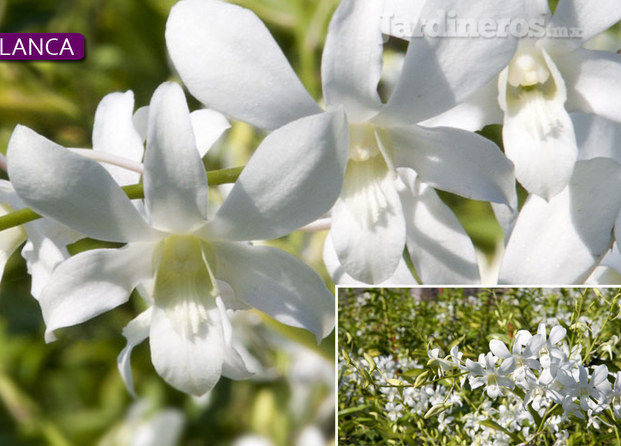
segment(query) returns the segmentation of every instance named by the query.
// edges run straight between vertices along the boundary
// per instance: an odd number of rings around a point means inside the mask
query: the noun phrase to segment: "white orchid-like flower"
[[[92,139],[93,149],[71,149],[76,152],[105,162],[104,167],[120,186],[138,183],[140,176],[140,163],[144,154],[142,138],[136,126],[141,127],[137,121],[138,115],[133,116],[134,100],[133,92],[129,91],[124,93],[112,93],[105,96],[98,105],[95,115]],[[11,253],[26,241],[22,251],[31,279],[31,295],[37,299],[55,267],[70,256],[66,247],[84,236],[53,220],[44,218],[29,222],[21,226],[0,232],[0,276]],[[0,208],[5,212],[27,207],[16,194],[10,182],[2,180],[0,184]],[[122,167],[114,164],[122,164]]]
[[[499,370],[504,374],[512,373],[515,381],[519,383],[525,383],[527,378],[534,379],[535,377],[531,369],[539,370],[541,367],[537,359],[540,349],[545,343],[545,339],[539,334],[534,336],[525,330],[520,330],[516,335],[511,353],[502,341],[494,339],[489,342],[490,351],[496,356],[503,360]]]
[[[602,409],[602,405],[611,391],[611,387],[608,378],[608,368],[604,365],[599,365],[594,367],[590,380],[587,369],[581,365],[578,368],[577,375],[571,375],[561,370],[557,375],[557,379],[565,386],[565,393],[578,399],[581,409],[586,412],[590,411],[598,411]]]
[[[322,339],[332,330],[334,319],[334,299],[317,274],[296,258],[272,247],[253,246],[243,241],[279,237],[323,214],[335,201],[343,159],[335,149],[344,124],[342,113],[324,113],[293,122],[266,138],[242,173],[228,197],[213,219],[207,222],[208,188],[205,171],[196,144],[190,115],[180,86],[166,82],[155,91],[148,112],[148,133],[143,175],[146,219],[104,168],[94,161],[59,146],[23,126],[18,126],[11,138],[8,151],[9,176],[22,201],[36,211],[90,237],[105,241],[127,243],[121,249],[97,249],[76,254],[56,267],[40,298],[48,342],[54,339],[54,330],[78,324],[124,303],[137,285],[152,286],[152,306],[130,323],[125,331],[129,345],[118,360],[124,378],[131,389],[129,354],[134,346],[149,337],[154,368],[169,383],[180,390],[199,396],[210,390],[222,374],[233,377],[247,376],[246,366],[234,346],[225,308],[253,307],[286,324],[306,328]],[[216,281],[226,282],[233,290],[235,302],[225,302]],[[313,157],[300,164],[298,160],[312,148]]]
[[[577,111],[596,114],[610,120],[621,121],[621,91],[618,80],[621,76],[621,56],[612,52],[588,50],[581,47],[585,42],[621,20],[621,3],[615,0],[560,0],[552,16],[547,0],[525,0],[522,22],[535,24],[521,40],[512,60],[499,75],[498,79],[487,84],[466,101],[448,112],[432,120],[432,125],[449,125],[472,130],[481,129],[485,124],[503,123],[503,140],[505,152],[515,165],[515,177],[529,192],[548,200],[558,194],[570,183],[578,153],[576,141],[580,136],[572,124],[569,113]]]
[[[495,367],[497,358],[490,352],[485,355],[480,354],[477,363],[467,358],[465,366],[470,373],[468,377],[471,388],[474,389],[486,385],[485,390],[490,398],[494,399],[504,394],[504,389],[511,389],[515,388],[515,382],[501,370]]]
[[[327,110],[344,108],[348,125],[341,135],[349,144],[340,148],[348,160],[339,197],[333,209],[329,241],[342,268],[339,276],[365,283],[381,283],[393,277],[399,266],[406,246],[423,283],[471,283],[480,281],[475,253],[471,242],[453,213],[438,197],[434,188],[446,190],[469,198],[515,205],[513,167],[494,144],[475,134],[458,129],[421,127],[418,123],[452,107],[494,76],[509,62],[515,49],[504,40],[484,39],[421,39],[410,43],[401,75],[388,102],[384,105],[378,93],[382,61],[382,15],[386,13],[383,2],[372,0],[343,0],[331,20],[322,60],[323,94]],[[322,112],[298,79],[281,51],[261,21],[249,10],[217,0],[182,0],[173,7],[167,24],[166,39],[172,61],[191,93],[207,106],[262,129],[271,130],[302,117]],[[495,1],[496,8],[490,13],[489,1],[449,2],[450,6],[467,16],[491,15],[497,18],[516,15],[521,1]],[[447,6],[447,1],[427,1],[424,10],[430,13]],[[311,150],[299,160],[314,156]]]
[[[556,325],[551,328],[549,338],[547,335],[546,326],[543,322],[538,325],[537,334],[541,336],[544,342],[538,353],[539,357],[539,360],[543,367],[549,368],[551,364],[551,355],[563,356],[562,352],[556,345],[566,337],[566,329],[560,325]]]
[[[621,135],[621,124],[590,114],[572,113],[571,117],[578,136],[578,158],[568,186],[548,201],[536,195],[528,197],[515,221],[506,228],[508,240],[499,274],[499,283],[542,284],[565,284],[585,282],[610,251],[615,237],[619,241],[621,227],[619,213],[621,209],[621,147],[618,142]]]

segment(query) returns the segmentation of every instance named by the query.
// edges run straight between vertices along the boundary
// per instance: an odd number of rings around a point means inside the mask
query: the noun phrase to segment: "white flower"
[[[459,367],[459,363],[454,361],[451,355],[444,357],[444,353],[438,348],[434,348],[428,352],[429,361],[428,361],[427,365],[432,367],[438,369],[439,376],[443,376],[445,372],[453,369]]]
[[[568,113],[578,111],[595,114],[611,120],[621,121],[621,91],[618,80],[621,76],[621,56],[611,52],[588,50],[580,47],[588,40],[611,26],[621,19],[621,4],[616,0],[560,0],[553,16],[546,1],[526,0],[525,15],[520,19],[546,21],[546,32],[522,38],[517,51],[511,61],[499,75],[497,82],[491,82],[477,92],[467,101],[436,120],[433,125],[452,125],[475,130],[492,123],[503,123],[503,141],[506,155],[515,163],[517,180],[531,193],[549,200],[564,189],[569,184],[578,154],[576,141],[581,135],[576,131]],[[557,33],[566,30],[565,38]],[[500,108],[494,106],[495,98]]]
[[[561,370],[557,375],[557,379],[562,382],[566,389],[566,395],[579,400],[580,407],[584,412],[601,410],[601,406],[610,392],[610,384],[607,379],[608,371],[607,367],[604,365],[595,366],[590,381],[587,370],[584,366],[580,365],[578,369],[578,376],[570,375]],[[563,405],[565,409],[565,401]]]
[[[152,306],[131,322],[124,331],[129,343],[118,359],[122,374],[131,389],[130,350],[149,336],[153,364],[157,372],[174,387],[195,395],[206,394],[223,374],[235,378],[249,376],[244,363],[234,346],[225,306],[235,309],[253,307],[284,323],[308,329],[319,339],[330,333],[334,322],[334,300],[319,277],[299,260],[279,250],[237,242],[282,236],[324,213],[334,200],[329,193],[310,195],[307,189],[329,187],[332,171],[326,165],[338,165],[332,137],[343,124],[339,113],[325,113],[292,123],[265,139],[214,218],[207,222],[208,189],[205,172],[196,145],[189,112],[180,86],[166,82],[155,91],[149,110],[147,148],[144,163],[145,219],[108,173],[98,163],[68,151],[23,126],[16,127],[8,148],[9,177],[21,199],[33,209],[92,238],[128,244],[119,249],[98,249],[80,253],[59,264],[39,298],[47,328],[46,340],[52,340],[55,329],[78,324],[125,302],[136,285],[152,291]],[[223,302],[216,280],[224,281],[233,289],[235,300]],[[314,156],[305,163],[297,162],[312,146]],[[310,136],[317,134],[325,136],[320,141]]]
[[[180,411],[173,409],[166,409],[154,411],[145,401],[140,401],[132,405],[127,415],[120,425],[110,432],[96,446],[116,446],[120,444],[131,446],[174,446],[179,444],[185,423],[185,415]]]
[[[536,358],[541,347],[545,342],[541,335],[537,335],[533,336],[525,330],[520,330],[516,335],[511,353],[502,341],[498,340],[490,340],[489,346],[492,353],[503,360],[499,370],[504,374],[513,373],[514,380],[519,384],[525,384],[526,377],[535,378],[531,370],[539,370],[541,367]]]
[[[443,433],[446,429],[447,432],[452,432],[451,425],[454,421],[454,417],[452,416],[446,416],[446,412],[442,412],[438,417],[438,430]]]
[[[491,352],[486,355],[480,354],[478,362],[474,362],[468,359],[466,361],[466,367],[471,374],[468,376],[470,385],[472,389],[485,385],[485,389],[489,397],[494,398],[504,394],[502,388],[514,389],[515,383],[503,373],[499,372],[495,365],[496,359]]]
[[[339,262],[348,276],[363,283],[380,283],[392,277],[399,265],[406,245],[422,281],[434,283],[471,283],[480,281],[474,248],[455,216],[439,198],[433,188],[439,188],[471,198],[514,205],[515,196],[512,166],[493,143],[471,133],[449,128],[426,128],[415,124],[453,106],[497,73],[511,58],[514,47],[491,39],[424,39],[410,44],[400,78],[388,103],[383,105],[376,89],[381,76],[382,46],[381,41],[383,1],[343,0],[332,18],[322,58],[322,78],[324,99],[328,110],[344,107],[348,125],[341,136],[349,142],[338,148],[349,158],[340,195],[332,211],[331,240]],[[173,7],[167,23],[166,38],[172,61],[191,93],[207,106],[261,128],[270,130],[321,110],[305,90],[266,28],[251,11],[220,1],[182,0]],[[454,2],[455,9],[468,14],[488,14],[486,1]],[[493,14],[499,17],[515,13],[520,3],[507,1]],[[433,12],[447,1],[434,0],[426,2],[425,9]]]
[[[621,224],[616,224],[621,206],[621,147],[618,142],[621,135],[621,125],[593,115],[573,113],[571,117],[579,138],[579,154],[572,176],[567,187],[548,201],[534,194],[528,197],[515,221],[506,228],[508,240],[499,275],[499,283],[540,284],[560,283],[567,284],[585,282],[611,247],[614,233],[618,240],[621,235]]]
[[[400,418],[402,417],[402,412],[404,408],[402,404],[397,404],[393,402],[387,402],[384,409],[386,412],[387,417],[392,421],[395,422]]]
[[[119,185],[137,184],[140,176],[139,172],[128,170],[127,165],[136,169],[142,159],[144,152],[143,144],[133,116],[134,98],[133,92],[128,91],[124,93],[112,93],[105,96],[98,105],[95,115],[92,139],[93,145],[92,150],[82,149],[72,149],[82,155],[108,161],[103,165]],[[44,217],[27,223],[20,228],[12,228],[1,233],[0,240],[2,244],[0,251],[0,277],[9,254],[26,240],[22,253],[32,279],[31,286],[31,295],[37,299],[55,267],[69,256],[66,246],[84,237],[66,226]],[[4,211],[24,208],[24,204],[15,193],[10,182],[0,181],[0,202],[7,204],[1,206]],[[110,164],[122,161],[125,168]]]
[[[555,346],[566,337],[566,329],[560,325],[556,325],[551,328],[549,337],[547,337],[546,325],[543,322],[538,325],[537,333],[543,338],[545,345],[542,346],[540,352],[539,350],[539,355],[546,354],[550,354],[551,351],[556,348]]]

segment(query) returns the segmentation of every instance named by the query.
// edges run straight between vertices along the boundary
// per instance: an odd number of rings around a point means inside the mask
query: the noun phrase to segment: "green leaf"
[[[522,440],[519,435],[513,432],[508,431],[508,430],[499,424],[493,421],[488,419],[489,420],[485,420],[479,421],[479,424],[502,432],[513,438],[511,439],[517,443],[520,443]]]
[[[374,360],[368,353],[364,352],[363,351],[363,356],[369,365],[369,368],[368,373],[371,374],[373,373],[377,366]]]

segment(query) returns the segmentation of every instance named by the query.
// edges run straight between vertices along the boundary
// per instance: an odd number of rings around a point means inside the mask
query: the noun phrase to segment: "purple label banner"
[[[0,33],[0,60],[79,60],[84,58],[85,54],[85,40],[83,35],[79,33]]]

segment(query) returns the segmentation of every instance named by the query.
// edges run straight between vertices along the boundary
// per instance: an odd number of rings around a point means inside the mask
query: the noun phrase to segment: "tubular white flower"
[[[16,129],[9,148],[9,171],[22,200],[32,208],[91,236],[128,243],[124,248],[86,251],[68,259],[57,267],[42,292],[40,302],[47,326],[46,339],[52,341],[54,330],[83,322],[126,301],[134,287],[150,282],[152,306],[125,329],[128,344],[117,360],[124,380],[132,388],[129,360],[132,348],[149,335],[153,364],[158,373],[175,388],[199,396],[210,390],[222,374],[238,378],[249,376],[243,360],[235,349],[217,281],[221,279],[232,286],[236,299],[269,314],[281,322],[311,330],[319,340],[330,332],[334,324],[334,300],[319,277],[299,261],[280,251],[238,242],[210,231],[206,220],[207,190],[206,177],[192,130],[191,118],[180,87],[173,83],[164,83],[155,92],[150,106],[144,171],[146,220],[136,209],[109,174],[95,162],[57,146],[24,127]],[[260,214],[266,223],[270,221],[293,228],[319,217],[332,204],[329,197],[316,197],[302,192],[300,188],[316,186],[312,181],[294,183],[288,178],[278,178],[279,171],[259,157],[254,163],[256,171],[270,179],[273,190],[282,188],[285,181],[288,191],[298,198],[300,208],[311,207],[317,214],[306,211],[307,221],[279,221],[290,211],[274,207],[273,201],[261,201],[261,192],[252,189],[266,183],[255,176],[255,180],[241,182],[248,196],[258,198],[257,202],[241,201],[235,193],[228,198],[239,202],[234,206],[237,218]],[[304,176],[320,181],[323,159],[334,159],[334,147],[313,138],[310,133],[299,138],[300,151],[311,146],[321,154],[305,164]],[[339,124],[339,113],[322,114],[321,125],[328,121]],[[282,154],[280,162],[290,164],[297,151]],[[43,173],[54,171],[54,177]]]

